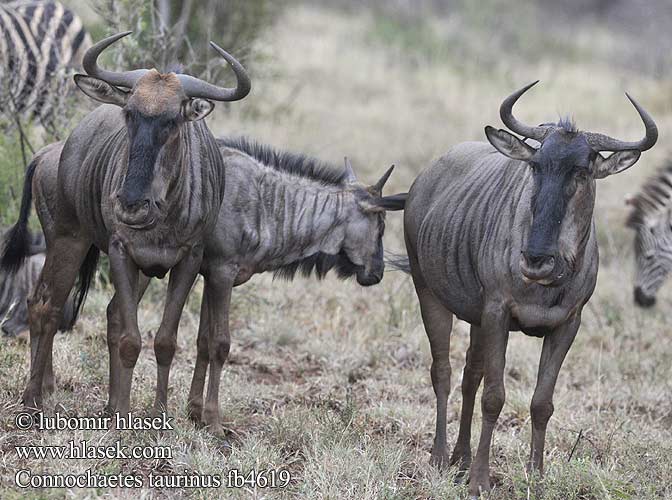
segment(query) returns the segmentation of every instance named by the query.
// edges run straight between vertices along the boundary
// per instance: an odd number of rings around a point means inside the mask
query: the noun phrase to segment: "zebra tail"
[[[411,274],[410,262],[407,255],[395,254],[389,253],[385,259],[385,263],[395,270],[404,272],[406,274]]]
[[[32,182],[37,166],[37,159],[33,158],[26,171],[19,216],[18,220],[7,233],[5,243],[0,260],[0,269],[4,270],[12,274],[16,273],[23,264],[24,260],[30,252],[32,238],[28,226],[28,222],[32,201]]]

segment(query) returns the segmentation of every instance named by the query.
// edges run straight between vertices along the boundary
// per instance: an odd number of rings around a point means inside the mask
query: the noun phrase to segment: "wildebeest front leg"
[[[460,470],[464,471],[468,470],[471,464],[471,431],[473,414],[476,395],[483,376],[483,349],[479,342],[483,335],[477,326],[472,325],[470,332],[470,345],[467,352],[461,387],[462,395],[462,405],[458,437],[451,458],[450,465],[458,465]]]
[[[157,386],[154,410],[156,414],[167,409],[167,397],[170,367],[175,353],[178,326],[185,303],[198,273],[202,259],[202,249],[198,248],[186,256],[170,271],[168,291],[163,318],[154,342],[154,349],[157,362]]]
[[[419,300],[423,322],[429,339],[432,357],[431,378],[436,398],[436,428],[434,441],[432,449],[430,462],[434,465],[441,467],[448,464],[448,457],[446,431],[447,427],[447,402],[450,391],[451,370],[449,357],[450,353],[450,340],[453,315],[438,300],[429,289],[424,287],[416,281],[416,290]]]
[[[55,237],[48,248],[45,263],[38,282],[28,304],[28,315],[30,327],[31,359],[30,378],[23,395],[23,403],[26,407],[40,409],[42,404],[42,392],[45,379],[45,372],[49,372],[52,379],[47,381],[47,386],[53,383],[53,370],[48,368],[53,345],[53,339],[61,320],[63,308],[81,265],[90,246],[89,242],[71,237]]]
[[[121,321],[121,333],[118,344],[119,360],[119,373],[118,396],[116,411],[123,415],[128,413],[130,409],[130,399],[133,371],[141,350],[142,342],[137,322],[138,268],[126,252],[120,240],[112,239],[109,246],[109,255],[111,271],[111,276],[119,302],[119,306]]]
[[[498,303],[486,304],[481,323],[481,328],[472,332],[479,335],[478,341],[482,349],[484,361],[484,388],[481,401],[482,413],[482,427],[477,452],[470,469],[469,480],[469,494],[478,496],[481,490],[486,492],[490,490],[489,471],[489,458],[492,436],[495,425],[505,401],[504,375],[506,350],[509,333],[508,328],[509,312]]]
[[[537,383],[530,407],[532,424],[532,431],[530,457],[527,465],[528,471],[536,470],[543,475],[543,456],[547,423],[552,415],[554,410],[552,399],[559,371],[567,353],[572,344],[580,325],[580,313],[544,338],[537,379]]]
[[[107,308],[107,336],[109,359],[109,373],[108,402],[104,411],[110,415],[116,411],[119,393],[119,374],[120,370],[119,349],[119,341],[122,331],[122,321],[118,295],[115,293]],[[139,272],[138,294],[137,303],[139,303],[150,282],[150,278]]]

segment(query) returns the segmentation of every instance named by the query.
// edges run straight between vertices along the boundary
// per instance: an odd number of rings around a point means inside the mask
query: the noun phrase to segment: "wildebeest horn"
[[[346,176],[345,180],[350,183],[358,182],[357,181],[356,176],[353,168],[350,161],[349,161],[348,157],[344,157],[344,160]]]
[[[539,82],[539,79],[520,89],[512,94],[503,101],[500,107],[500,116],[503,123],[512,131],[524,137],[533,139],[541,142],[550,131],[550,127],[542,125],[538,126],[529,126],[520,122],[513,116],[512,111],[513,106],[520,97],[528,90]]]
[[[97,60],[102,51],[118,40],[132,33],[131,31],[126,31],[108,37],[96,43],[87,50],[83,58],[82,65],[87,74],[100,79],[112,85],[120,86],[128,88],[132,88],[141,77],[149,71],[146,69],[142,69],[120,72],[114,72],[102,69],[97,64]]]
[[[225,88],[214,85],[189,75],[181,74],[177,75],[183,87],[185,92],[189,97],[210,99],[216,101],[234,101],[242,99],[251,91],[251,84],[249,76],[243,66],[233,57],[211,40],[210,45],[228,62],[235,74],[237,79],[237,86],[234,88]]]
[[[636,109],[645,125],[645,136],[642,140],[635,142],[629,142],[618,140],[602,134],[586,132],[585,135],[587,142],[597,151],[613,151],[634,150],[645,151],[654,146],[657,141],[658,135],[658,129],[652,117],[626,92],[627,97]]]
[[[385,184],[389,178],[395,166],[393,164],[382,176],[379,180],[373,187],[374,189],[380,193],[382,193],[383,188]]]
[[[211,46],[229,63],[237,78],[237,86],[233,88],[224,88],[211,84],[189,75],[181,74],[177,75],[187,96],[194,98],[203,98],[218,101],[233,101],[242,99],[248,94],[251,88],[250,78],[242,65],[233,57],[213,42],[209,42]],[[97,60],[102,51],[118,40],[130,34],[130,30],[103,39],[88,49],[83,58],[83,67],[87,74],[103,80],[110,84],[128,88],[132,88],[135,84],[148,70],[142,69],[120,72],[114,72],[102,69],[97,64]]]

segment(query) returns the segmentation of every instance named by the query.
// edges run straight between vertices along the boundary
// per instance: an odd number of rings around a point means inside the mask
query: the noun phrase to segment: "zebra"
[[[631,209],[625,225],[635,231],[634,245],[635,263],[634,298],[635,303],[642,307],[652,307],[656,301],[656,295],[666,278],[672,270],[672,162],[660,168],[657,173],[646,181],[638,194],[626,198],[626,204],[630,205]]]
[[[29,235],[30,244],[28,251],[28,256],[19,270],[14,274],[0,270],[0,329],[5,336],[21,338],[27,340],[28,329],[27,306],[27,298],[34,288],[45,261],[45,254],[46,248],[44,235],[40,232]],[[66,306],[63,319],[59,328],[63,331],[71,329],[74,323],[74,315],[73,303],[70,299]]]
[[[64,76],[64,70],[81,65],[83,54],[91,46],[91,38],[83,26],[81,19],[72,11],[55,1],[16,1],[0,5],[0,109],[8,116],[28,115],[37,119],[44,124],[48,123],[54,112],[53,101],[63,95],[68,80]]]

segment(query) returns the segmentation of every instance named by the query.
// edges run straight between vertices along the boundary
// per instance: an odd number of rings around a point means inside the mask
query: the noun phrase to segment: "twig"
[[[583,435],[583,429],[580,429],[576,440],[570,453],[568,457],[567,462],[570,462],[574,454]]]

